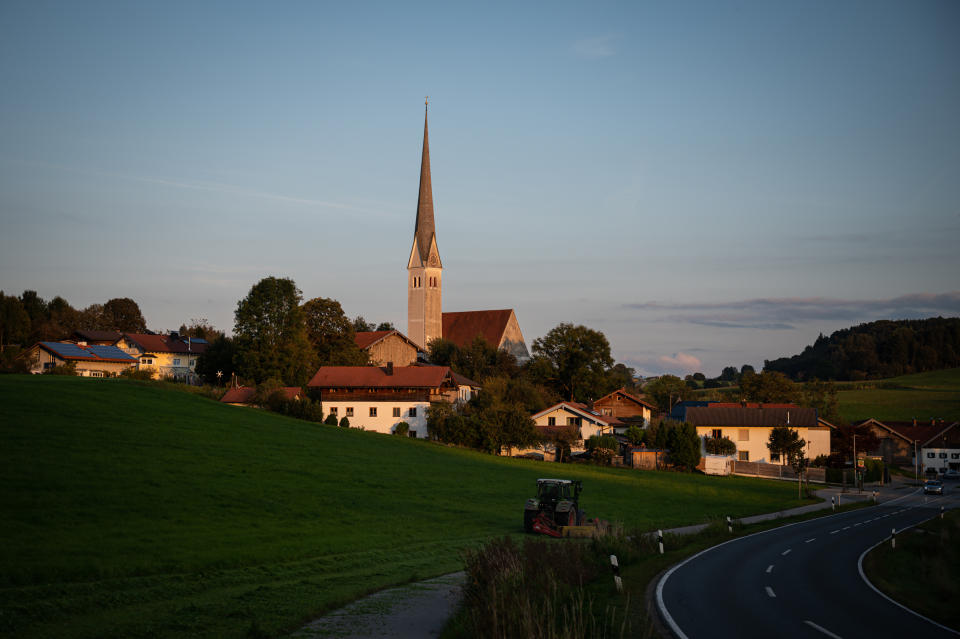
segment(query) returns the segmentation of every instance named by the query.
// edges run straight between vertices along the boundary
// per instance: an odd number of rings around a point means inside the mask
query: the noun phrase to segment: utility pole
[[[858,464],[856,453],[856,435],[854,432],[853,437],[853,457],[854,475],[855,483],[858,489],[859,494],[860,490]]]

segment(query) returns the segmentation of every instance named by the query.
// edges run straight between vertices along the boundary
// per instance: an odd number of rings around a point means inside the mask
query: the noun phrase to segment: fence
[[[792,466],[759,462],[749,462],[732,460],[732,474],[739,475],[789,480],[796,480],[797,475]],[[808,468],[806,472],[807,480],[814,483],[826,483],[826,470],[822,468]]]

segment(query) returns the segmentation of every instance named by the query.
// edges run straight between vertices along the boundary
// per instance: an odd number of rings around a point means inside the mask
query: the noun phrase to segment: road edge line
[[[863,560],[869,552],[883,544],[886,543],[887,539],[883,539],[865,550],[859,556],[857,565],[859,574],[863,580],[872,590],[891,603],[934,625],[955,635],[960,636],[960,632],[954,629],[948,627],[916,611],[897,601],[880,590],[868,579],[863,568]],[[929,518],[904,527],[904,528],[897,530],[898,533],[909,529],[932,520],[939,516],[939,512]]]

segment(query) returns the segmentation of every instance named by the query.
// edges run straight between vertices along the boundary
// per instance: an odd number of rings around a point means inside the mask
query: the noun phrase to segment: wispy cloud
[[[792,330],[796,322],[818,320],[870,321],[880,319],[905,319],[960,314],[960,291],[939,294],[919,293],[884,299],[868,300],[825,298],[758,298],[738,301],[703,303],[672,303],[648,302],[623,305],[627,309],[652,313],[667,321],[719,327],[770,330]]]
[[[613,44],[619,37],[611,35],[605,35],[594,37],[581,39],[576,41],[573,46],[574,52],[578,57],[586,59],[598,59],[612,56],[616,54]]]

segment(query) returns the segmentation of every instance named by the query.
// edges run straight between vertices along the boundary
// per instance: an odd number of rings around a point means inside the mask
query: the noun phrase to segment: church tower
[[[425,119],[420,180],[417,213],[413,244],[408,262],[408,319],[407,336],[425,351],[431,340],[442,337],[442,265],[437,246],[432,195],[426,106],[425,102]]]

